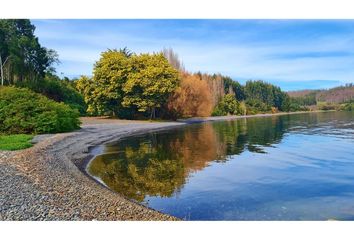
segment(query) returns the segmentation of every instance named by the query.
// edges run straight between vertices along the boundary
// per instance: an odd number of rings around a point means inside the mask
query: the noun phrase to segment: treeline
[[[83,96],[88,107],[88,115],[109,115],[121,118],[160,118],[173,119],[189,117],[198,117],[228,115],[239,115],[283,111],[290,111],[290,100],[287,94],[278,87],[262,81],[249,81],[243,86],[229,77],[218,74],[211,75],[199,72],[193,73],[186,71],[182,62],[178,59],[178,55],[171,49],[165,49],[159,53],[147,54],[149,53],[137,54],[132,52],[126,48],[109,50],[102,53],[100,59],[95,63],[92,77],[83,76],[75,82],[76,87]]]
[[[354,99],[354,85],[352,83],[333,88],[326,90],[308,90],[294,91],[288,92],[289,95],[294,108],[296,109],[300,108],[307,109],[335,110],[346,110],[350,109]]]

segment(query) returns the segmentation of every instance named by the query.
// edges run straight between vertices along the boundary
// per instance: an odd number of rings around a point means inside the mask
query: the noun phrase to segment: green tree
[[[22,82],[17,84],[17,86],[22,87],[28,88],[35,92],[39,93],[57,102],[62,102],[79,111],[81,115],[85,115],[87,106],[86,105],[83,97],[75,88],[73,81],[67,78],[62,80],[57,76],[48,72],[43,79],[39,79],[34,82]]]
[[[104,107],[100,107],[99,105],[99,101],[97,101],[96,96],[93,91],[95,90],[94,81],[89,77],[85,76],[81,76],[78,80],[75,81],[75,88],[84,96],[84,100],[87,105],[87,110],[86,112],[90,115],[98,115],[102,112],[104,112]]]
[[[212,115],[216,116],[231,115],[243,114],[243,110],[241,108],[240,110],[240,105],[238,101],[236,99],[234,94],[226,94],[223,98],[215,108],[212,114]]]
[[[274,107],[282,111],[288,111],[289,107],[289,99],[288,95],[284,92],[282,92],[280,88],[271,84],[258,80],[260,81],[247,81],[244,88],[245,90],[246,102],[251,110],[252,108],[252,112],[261,111],[263,112],[270,111],[271,107]]]
[[[127,80],[123,87],[124,95],[122,104],[126,107],[136,107],[139,112],[149,112],[151,118],[155,118],[155,110],[163,105],[167,100],[169,96],[176,88],[179,82],[178,73],[168,62],[161,52],[160,54],[148,54],[134,55],[131,59],[131,67],[132,71],[130,72]]]
[[[225,93],[230,93],[231,90],[234,93],[237,100],[237,101],[241,101],[245,99],[244,87],[238,82],[233,80],[229,77],[225,76],[222,76],[222,77],[224,84],[224,89]]]
[[[91,109],[98,111],[98,114],[103,114],[106,112],[111,115],[119,115],[123,108],[122,103],[124,95],[123,88],[128,79],[128,74],[132,71],[131,58],[132,54],[125,48],[120,50],[115,49],[106,51],[101,54],[101,59],[95,63],[92,81],[85,81],[91,85],[89,93],[93,95],[88,97],[91,99]]]
[[[76,83],[76,87],[84,97],[85,101],[88,105],[88,112],[92,114],[102,115],[107,114],[125,118],[132,118],[139,113],[143,115],[148,113],[151,117],[155,117],[155,110],[159,108],[166,103],[169,96],[176,88],[179,82],[178,72],[171,66],[162,54],[144,54],[136,55],[125,48],[118,50],[108,50],[102,53],[100,59],[95,63],[92,79],[87,77],[81,77]]]
[[[30,20],[24,19],[18,19],[14,20],[8,19],[2,19],[0,22],[0,57],[2,64],[1,76],[5,81],[6,84],[14,84],[25,81],[35,81],[44,77],[47,72],[54,72],[53,64],[58,62],[58,57],[55,51],[47,49],[39,44],[38,38],[34,34],[35,26],[31,24]]]

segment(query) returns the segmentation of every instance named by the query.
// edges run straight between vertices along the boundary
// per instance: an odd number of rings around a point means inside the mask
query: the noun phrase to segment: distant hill
[[[288,92],[289,96],[293,98],[307,98],[305,99],[311,98],[315,100],[317,102],[338,103],[342,103],[347,102],[353,99],[354,99],[354,84],[352,83],[350,84],[346,84],[345,86],[341,86],[333,88],[326,90],[310,90],[290,91]]]

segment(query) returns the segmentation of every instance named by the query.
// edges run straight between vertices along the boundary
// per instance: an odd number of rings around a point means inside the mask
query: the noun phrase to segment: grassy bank
[[[32,143],[30,143],[30,139],[31,141],[33,137],[33,135],[23,134],[16,134],[14,135],[0,135],[0,150],[18,150],[28,148],[32,146]]]

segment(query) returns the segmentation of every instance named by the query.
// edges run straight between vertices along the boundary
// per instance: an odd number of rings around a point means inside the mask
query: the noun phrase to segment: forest
[[[314,110],[350,110],[354,109],[354,85],[351,83],[343,86],[333,88],[326,90],[307,90],[295,91],[287,92],[290,98],[293,105],[293,109]]]
[[[29,20],[0,20],[0,71],[1,76],[0,99],[0,134],[30,134],[64,132],[78,129],[80,125],[79,116],[107,116],[124,119],[158,119],[175,120],[181,118],[233,115],[245,115],[261,113],[270,113],[309,110],[308,106],[323,99],[323,95],[310,93],[305,95],[293,97],[276,86],[261,80],[249,80],[243,85],[229,77],[218,73],[213,74],[188,71],[176,53],[170,47],[154,53],[136,53],[125,47],[117,49],[108,49],[103,51],[94,65],[91,76],[82,76],[77,79],[61,78],[56,74],[55,65],[60,63],[58,55],[55,50],[46,48],[39,43],[39,39],[35,35],[35,27]]]

